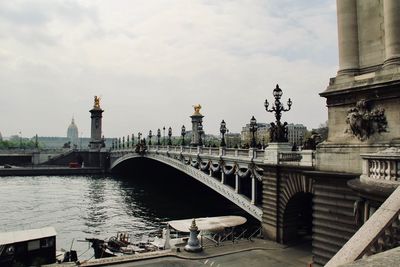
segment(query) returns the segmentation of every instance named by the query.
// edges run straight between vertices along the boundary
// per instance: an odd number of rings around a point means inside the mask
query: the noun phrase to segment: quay
[[[193,253],[187,252],[182,249],[167,250],[134,255],[99,259],[94,259],[87,261],[81,261],[79,263],[68,263],[47,265],[48,267],[95,266],[109,266],[109,265],[122,267],[139,266],[234,266],[246,266],[263,267],[267,266],[282,267],[286,266],[291,267],[301,267],[308,266],[312,259],[309,247],[303,244],[291,246],[287,246],[271,241],[260,239],[253,239],[252,241],[242,240],[234,244],[230,241],[227,241],[220,246],[206,247],[201,253]]]
[[[104,169],[97,167],[74,168],[70,168],[65,166],[32,166],[30,167],[20,167],[4,168],[0,168],[0,176],[30,176],[53,175],[91,175],[102,174],[104,173]]]

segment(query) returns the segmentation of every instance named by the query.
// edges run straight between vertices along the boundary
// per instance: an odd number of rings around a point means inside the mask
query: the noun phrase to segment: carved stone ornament
[[[346,133],[350,133],[357,137],[359,140],[364,141],[368,139],[372,135],[376,133],[387,132],[387,121],[385,115],[385,110],[381,107],[371,108],[365,99],[362,99],[356,103],[356,106],[348,110],[346,121],[349,127],[346,129]]]

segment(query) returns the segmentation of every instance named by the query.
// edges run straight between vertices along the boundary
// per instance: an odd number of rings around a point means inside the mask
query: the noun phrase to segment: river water
[[[0,232],[53,226],[57,232],[57,248],[74,249],[78,251],[78,255],[83,254],[80,258],[90,258],[93,254],[91,249],[86,252],[89,243],[77,241],[89,237],[106,238],[115,235],[117,231],[128,231],[136,240],[161,228],[161,222],[173,219],[182,219],[206,216],[231,215],[245,215],[239,208],[209,189],[195,181],[186,177],[182,179],[182,175],[172,174],[177,177],[156,177],[138,178],[134,175],[96,176],[52,176],[20,177],[0,177]]]

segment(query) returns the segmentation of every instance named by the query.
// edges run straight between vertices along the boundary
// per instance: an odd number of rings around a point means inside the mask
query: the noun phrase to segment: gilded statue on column
[[[97,96],[94,96],[94,108],[100,108],[100,100],[101,98]]]
[[[194,110],[194,114],[192,115],[201,115],[200,112],[201,107],[202,108],[200,104],[195,105],[193,106]]]

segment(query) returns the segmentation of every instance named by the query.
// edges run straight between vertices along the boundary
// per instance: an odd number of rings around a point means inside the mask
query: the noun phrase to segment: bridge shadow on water
[[[128,188],[135,188],[135,201],[146,206],[146,210],[154,217],[154,221],[162,221],[176,219],[230,215],[237,215],[247,217],[248,223],[244,226],[254,228],[259,226],[259,222],[240,208],[221,195],[202,183],[187,175],[171,167],[160,162],[145,158],[134,158],[121,163],[113,169],[113,178],[120,181],[122,190]],[[133,201],[132,196],[128,196],[133,193],[126,191],[127,195],[125,199],[127,203]]]

